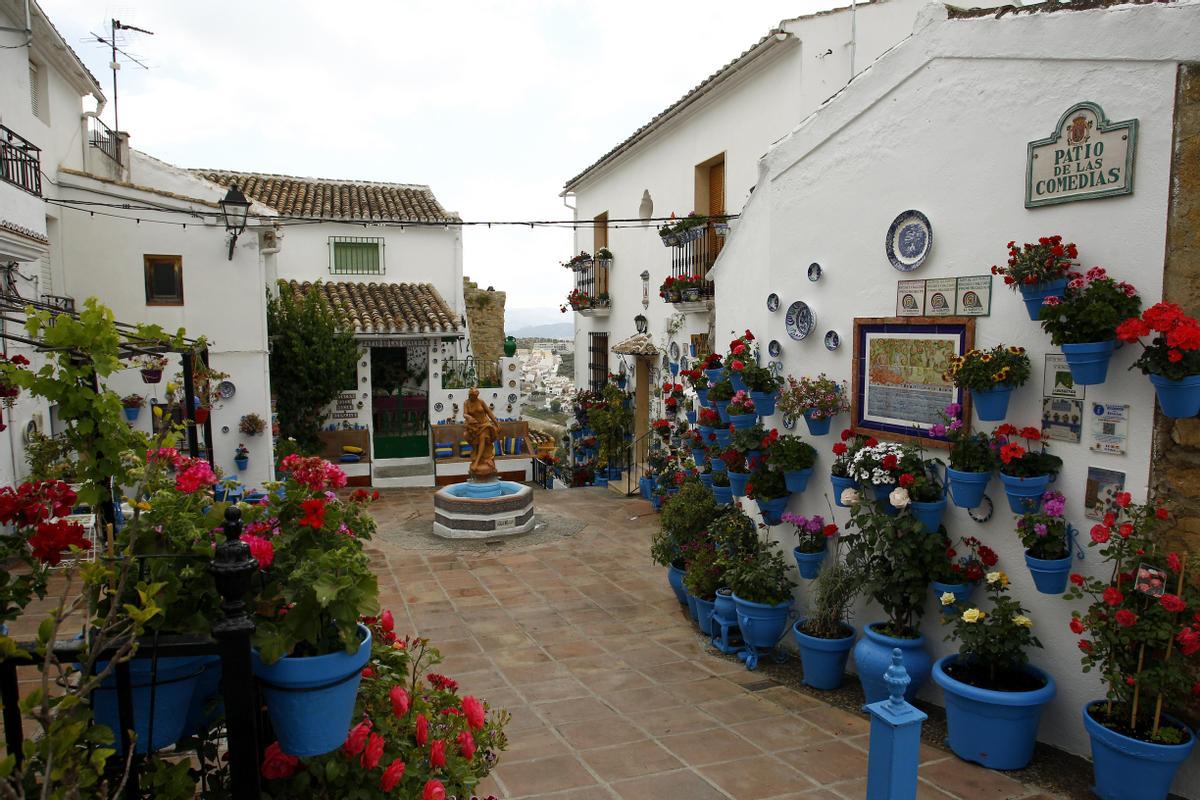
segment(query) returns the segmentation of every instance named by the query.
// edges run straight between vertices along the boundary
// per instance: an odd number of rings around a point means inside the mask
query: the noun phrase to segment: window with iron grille
[[[144,255],[145,288],[147,305],[184,305],[182,273],[182,257],[177,255]]]
[[[608,332],[597,333],[592,331],[589,335],[589,366],[588,371],[590,388],[596,391],[602,390],[607,382],[608,370]]]
[[[330,256],[330,274],[385,274],[384,249],[384,239],[379,237],[330,236],[329,240]]]

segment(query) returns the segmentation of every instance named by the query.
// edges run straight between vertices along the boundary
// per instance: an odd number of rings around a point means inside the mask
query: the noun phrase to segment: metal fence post
[[[241,511],[234,505],[225,510],[224,534],[227,540],[217,545],[211,568],[217,588],[221,595],[224,618],[213,625],[213,636],[219,641],[222,667],[222,684],[228,740],[232,797],[236,800],[258,800],[261,791],[259,771],[258,715],[250,653],[250,637],[256,628],[246,609],[245,596],[259,564],[252,556],[248,545],[240,540],[242,530]]]
[[[865,707],[872,717],[870,731],[866,800],[916,800],[921,724],[928,716],[904,700],[903,694],[910,681],[902,662],[902,651],[897,647],[893,652],[891,665],[885,673],[884,679],[889,689],[889,699],[870,704]]]

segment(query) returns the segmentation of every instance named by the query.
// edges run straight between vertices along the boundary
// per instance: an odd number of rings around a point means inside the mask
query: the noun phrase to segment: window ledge
[[[704,299],[699,301],[672,303],[671,305],[678,311],[685,314],[694,313],[703,313],[711,310],[712,306],[711,300]]]
[[[578,310],[576,313],[586,317],[608,317],[611,313],[611,306],[606,306],[604,307],[595,307],[583,310]]]

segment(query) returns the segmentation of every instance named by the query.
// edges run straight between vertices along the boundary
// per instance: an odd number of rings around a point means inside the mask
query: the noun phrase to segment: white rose
[[[894,508],[901,509],[905,508],[910,502],[910,497],[906,488],[898,487],[889,494],[889,501]]]
[[[845,506],[850,506],[858,504],[860,501],[860,494],[855,488],[847,488],[843,490],[840,499],[841,503]]]
[[[986,574],[986,581],[988,584],[992,584],[1000,580],[1002,575],[1001,571],[994,571]]]
[[[954,605],[957,601],[956,596],[951,592],[942,592],[940,599],[940,603],[944,606]]]

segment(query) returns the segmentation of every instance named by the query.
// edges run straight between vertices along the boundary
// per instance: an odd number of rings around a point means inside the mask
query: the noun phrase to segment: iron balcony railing
[[[41,196],[42,189],[40,161],[40,149],[7,127],[0,125],[0,179],[37,196]]]
[[[498,361],[487,362],[475,360],[472,356],[461,359],[449,359],[444,362],[440,379],[442,389],[460,389],[473,387],[490,388],[499,388],[502,384],[501,368]]]
[[[89,139],[90,146],[96,149],[114,161],[117,165],[121,165],[120,148],[117,133],[96,117],[88,117]]]
[[[40,299],[42,303],[57,311],[73,314],[76,310],[74,297],[49,294],[43,294]]]
[[[670,248],[671,260],[671,275],[678,280],[696,275],[706,278],[700,288],[700,297],[705,298],[713,297],[714,292],[713,282],[707,279],[708,273],[720,252],[724,239],[716,235],[713,223],[709,224],[703,235]]]

